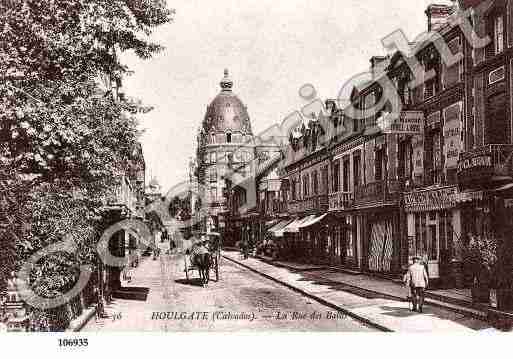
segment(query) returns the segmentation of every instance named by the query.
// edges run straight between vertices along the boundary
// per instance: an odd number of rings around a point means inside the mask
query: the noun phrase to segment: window
[[[358,152],[353,155],[353,180],[354,188],[358,187],[361,183],[361,161],[360,152]]]
[[[211,133],[210,136],[210,142],[211,144],[215,144],[216,142],[216,137],[214,133]]]
[[[329,184],[328,169],[328,165],[326,165],[322,167],[321,172],[321,181],[320,192],[323,193],[328,193],[329,189]]]
[[[217,187],[211,187],[210,190],[210,195],[211,201],[216,201],[217,199]]]
[[[210,182],[217,182],[217,174],[216,167],[214,166],[209,169],[210,175],[209,174],[210,180]]]
[[[412,100],[411,95],[411,89],[410,89],[408,84],[409,82],[409,78],[405,78],[398,80],[398,93],[401,100],[403,104],[407,105],[411,104]]]
[[[375,181],[379,181],[383,179],[383,169],[384,153],[384,149],[380,148],[382,149],[377,149],[375,152]]]
[[[433,48],[426,54],[425,65],[425,73],[421,76],[423,76],[424,88],[424,101],[434,96],[439,91],[440,87],[440,72],[441,62],[439,54]],[[435,75],[431,78],[426,78],[426,73],[432,72],[433,70]]]
[[[486,103],[485,142],[487,144],[499,144],[510,143],[510,139],[509,135],[510,131],[510,124],[507,115],[507,97],[505,91],[492,96],[487,99]]]
[[[351,225],[352,219],[351,217],[346,217],[348,226],[346,226],[346,252],[346,256],[352,258],[354,257],[354,243],[352,227]]]
[[[215,164],[217,160],[216,152],[210,152],[209,155],[209,163],[211,164]]]
[[[313,194],[316,195],[319,193],[318,180],[318,173],[316,169],[312,174],[312,180],[313,190]]]
[[[504,16],[500,15],[494,18],[494,42],[495,54],[499,54],[503,52],[504,46],[504,24],[503,17]]]
[[[435,80],[433,79],[426,81],[424,87],[424,99],[428,99],[434,96],[435,90]]]
[[[235,162],[243,162],[244,160],[243,152],[239,150],[237,150],[234,152]]]
[[[307,198],[309,195],[309,190],[310,186],[309,181],[309,174],[307,174],[303,176],[303,198]]]
[[[332,192],[334,193],[339,191],[339,178],[340,168],[340,164],[339,160],[335,160],[332,164]]]
[[[350,164],[349,157],[348,157],[343,160],[343,182],[342,184],[344,193],[349,191],[350,171]]]
[[[232,141],[232,135],[231,133],[227,133],[226,136],[226,141],[227,143],[231,143]]]
[[[398,162],[399,162],[398,173],[399,177],[403,179],[408,179],[412,177],[411,171],[412,171],[411,161],[412,159],[412,150],[411,141],[410,139],[399,142],[399,152],[398,157],[399,155]]]

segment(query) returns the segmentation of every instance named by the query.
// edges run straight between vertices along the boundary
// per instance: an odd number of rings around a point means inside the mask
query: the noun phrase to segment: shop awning
[[[288,224],[292,222],[291,218],[286,220],[283,220],[276,224],[272,227],[267,230],[270,233],[276,237],[282,237],[283,235],[283,230]]]
[[[270,220],[265,222],[265,227],[270,228],[279,223],[281,221],[278,219],[274,219],[276,220]]]
[[[513,183],[509,183],[494,189],[494,192],[511,191],[513,188]]]
[[[299,227],[300,228],[306,228],[320,222],[321,221],[328,215],[326,212],[325,214],[318,216],[313,216],[315,217],[311,219],[302,223]]]
[[[305,222],[308,221],[312,220],[315,216],[314,215],[310,215],[305,217],[299,218],[294,221],[285,227],[283,231],[285,232],[283,233],[298,233],[299,231],[300,225]]]

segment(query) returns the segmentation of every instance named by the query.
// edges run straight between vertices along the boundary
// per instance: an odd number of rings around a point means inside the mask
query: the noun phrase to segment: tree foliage
[[[0,3],[0,226],[2,241],[0,251],[2,267],[0,282],[28,256],[46,245],[64,240],[68,235],[79,247],[79,257],[49,256],[39,263],[34,280],[42,294],[52,296],[72,283],[78,264],[92,261],[95,241],[98,237],[98,210],[104,197],[116,183],[120,173],[126,172],[130,164],[130,157],[139,137],[137,113],[150,110],[139,101],[124,95],[120,90],[121,78],[131,73],[119,55],[125,51],[132,51],[142,58],[149,58],[163,48],[150,40],[153,29],[170,21],[173,14],[162,0],[12,0]]]

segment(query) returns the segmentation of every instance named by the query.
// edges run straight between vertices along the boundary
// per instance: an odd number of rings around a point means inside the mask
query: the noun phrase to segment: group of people
[[[425,265],[420,262],[420,257],[413,257],[413,264],[409,266],[408,270],[403,279],[404,284],[409,288],[410,293],[409,297],[411,297],[412,303],[412,311],[423,312],[424,296],[424,292],[427,287],[429,283],[429,279],[427,271]]]

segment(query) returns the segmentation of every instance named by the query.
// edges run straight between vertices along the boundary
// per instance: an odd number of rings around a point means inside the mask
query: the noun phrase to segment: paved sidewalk
[[[433,300],[428,300],[423,314],[409,311],[408,303],[404,300],[406,296],[406,288],[392,281],[367,276],[342,273],[333,269],[324,269],[303,271],[290,269],[282,266],[276,266],[255,258],[241,259],[239,252],[223,251],[225,257],[263,275],[332,307],[339,309],[349,315],[383,330],[405,332],[469,331],[496,330],[483,320],[479,320],[479,310],[475,316],[467,312],[456,312],[440,306]]]

